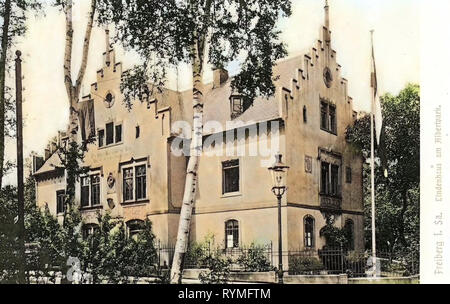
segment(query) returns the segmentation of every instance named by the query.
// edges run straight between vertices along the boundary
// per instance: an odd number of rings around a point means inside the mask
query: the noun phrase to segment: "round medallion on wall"
[[[109,92],[105,97],[104,101],[105,105],[107,108],[111,108],[114,103],[114,101],[115,99],[113,94]]]
[[[110,189],[112,189],[114,187],[115,183],[115,179],[112,174],[113,173],[110,173],[107,178],[107,184]]]
[[[327,66],[324,70],[323,75],[325,85],[329,88],[330,88],[333,80],[332,76],[331,71]]]

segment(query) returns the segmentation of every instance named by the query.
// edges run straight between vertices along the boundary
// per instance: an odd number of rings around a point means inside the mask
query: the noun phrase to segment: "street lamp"
[[[278,282],[279,284],[283,284],[283,276],[282,253],[282,242],[281,219],[281,200],[283,196],[287,189],[286,183],[287,171],[290,168],[282,162],[282,155],[280,154],[275,155],[276,161],[274,165],[269,168],[272,176],[272,180],[273,184],[272,191],[277,198],[278,202],[278,259],[279,257]]]

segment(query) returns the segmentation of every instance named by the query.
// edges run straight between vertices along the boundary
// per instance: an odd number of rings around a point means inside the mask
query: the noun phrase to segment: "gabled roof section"
[[[45,162],[41,168],[34,173],[34,176],[38,176],[44,173],[48,173],[52,171],[58,171],[62,169],[62,163],[60,158],[57,152],[54,152]]]

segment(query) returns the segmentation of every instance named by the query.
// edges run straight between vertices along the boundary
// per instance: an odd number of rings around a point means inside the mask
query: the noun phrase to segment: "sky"
[[[342,67],[342,76],[348,80],[349,95],[353,97],[355,110],[360,111],[368,111],[370,106],[370,30],[374,30],[375,55],[377,66],[379,92],[396,94],[408,83],[420,83],[420,36],[419,0],[329,0],[330,12],[330,26],[332,33],[332,47],[337,53],[337,61]],[[63,64],[65,27],[64,16],[56,7],[46,7],[45,16],[30,16],[27,22],[29,31],[15,46],[23,52],[23,70],[24,101],[23,105],[24,119],[24,154],[29,155],[33,150],[42,154],[49,139],[56,135],[58,130],[64,130],[68,121],[68,102],[63,81]],[[289,56],[299,55],[310,49],[320,37],[320,29],[324,22],[324,0],[292,0],[293,14],[287,19],[281,20],[279,26],[282,33],[281,38],[287,44]],[[88,65],[82,91],[85,96],[89,93],[90,84],[96,81],[96,71],[101,68],[105,49],[104,29],[94,28],[92,34]],[[74,21],[73,73],[77,73],[80,64],[83,39],[89,6],[89,0],[75,0]],[[188,66],[181,66],[177,75],[188,75],[177,79],[175,72],[170,75],[168,84],[169,88],[189,89],[192,85]],[[122,62],[125,69],[137,62],[137,55],[132,52],[126,52],[116,45],[116,60]],[[8,140],[6,147],[6,158],[15,161],[15,140]],[[236,62],[228,67],[231,75],[239,71]],[[204,82],[212,81],[212,71],[205,71]],[[14,183],[15,174],[11,174],[6,177],[5,183]],[[13,79],[8,80],[13,83]]]

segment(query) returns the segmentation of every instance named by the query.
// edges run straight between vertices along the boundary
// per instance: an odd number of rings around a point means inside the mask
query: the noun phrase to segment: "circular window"
[[[333,80],[331,72],[329,68],[327,66],[324,70],[323,75],[325,84],[329,89],[331,86],[331,84]]]
[[[104,103],[105,101],[105,106],[109,108],[114,104],[114,96],[110,93],[108,93],[105,98]]]

